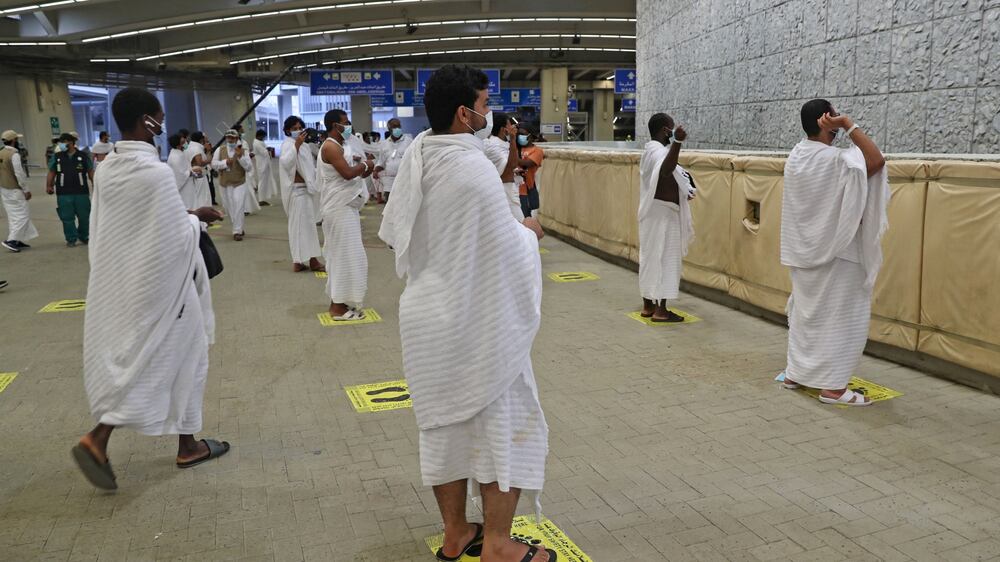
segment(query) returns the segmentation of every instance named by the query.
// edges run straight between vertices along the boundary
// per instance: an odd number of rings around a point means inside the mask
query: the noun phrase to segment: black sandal
[[[437,559],[443,562],[455,562],[459,560],[471,549],[483,540],[483,536],[484,526],[478,523],[473,523],[476,527],[476,533],[472,540],[467,544],[457,556],[451,558],[443,554],[443,546],[437,550],[436,555]]]
[[[538,553],[540,549],[534,546],[529,546],[529,549],[525,556],[522,558],[520,562],[532,562],[534,558]],[[544,549],[549,555],[549,562],[556,562],[558,557],[557,553],[550,549]]]
[[[190,468],[198,465],[212,459],[220,457],[230,451],[230,444],[225,441],[219,441],[212,439],[202,439],[201,442],[205,443],[208,449],[208,453],[202,457],[184,462],[177,462],[176,465],[179,468]]]

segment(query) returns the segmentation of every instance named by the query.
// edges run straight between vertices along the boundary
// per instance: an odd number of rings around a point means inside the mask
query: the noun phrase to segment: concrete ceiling
[[[405,81],[414,68],[459,61],[505,68],[506,80],[527,80],[545,66],[567,66],[574,80],[594,80],[616,67],[635,64],[635,0],[363,0],[341,1],[293,0],[209,0],[0,0],[0,45],[5,43],[6,63],[20,73],[33,68],[55,70],[60,68],[86,74],[189,76],[266,81],[291,66],[299,70],[312,67],[367,67],[396,68]],[[23,45],[28,42],[61,44],[53,45]]]

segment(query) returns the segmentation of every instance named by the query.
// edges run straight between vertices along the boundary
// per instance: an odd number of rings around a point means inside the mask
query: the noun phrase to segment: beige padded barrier
[[[696,229],[696,235],[684,260],[683,278],[690,282],[725,292],[729,292],[729,277],[726,273],[730,258],[730,230],[732,226],[730,216],[733,174],[731,162],[732,155],[714,153],[682,151],[679,162],[693,177],[698,190],[696,199],[691,202],[692,219]]]
[[[609,254],[638,262],[638,228],[636,212],[638,205],[638,153],[581,151],[561,149],[548,149],[544,160],[539,181],[540,217],[543,226]]]
[[[921,323],[927,327],[920,330],[918,350],[954,363],[1000,376],[1000,164],[938,161],[929,163],[930,180],[927,195],[922,276]]]
[[[731,194],[729,266],[726,271],[730,276],[729,294],[736,298],[773,312],[784,314],[791,287],[788,270],[780,264],[780,227],[784,158],[736,157],[731,160],[734,170]],[[749,202],[757,202],[760,206],[759,229],[752,233],[743,223],[749,207]],[[696,233],[701,226],[696,224]]]
[[[869,331],[869,339],[912,351],[917,349],[917,325],[920,320],[921,266],[923,246],[925,202],[927,186],[927,162],[906,160],[892,160],[887,163],[892,197],[888,209],[889,228],[882,240],[884,261],[873,291],[872,319]]]

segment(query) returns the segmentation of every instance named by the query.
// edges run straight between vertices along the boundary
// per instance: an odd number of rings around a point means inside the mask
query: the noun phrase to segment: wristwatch
[[[851,134],[854,130],[859,128],[859,125],[855,123],[855,124],[846,131],[846,136],[850,137]]]

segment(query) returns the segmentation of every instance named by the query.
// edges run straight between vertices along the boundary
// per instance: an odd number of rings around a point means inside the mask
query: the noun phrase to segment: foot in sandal
[[[818,399],[823,403],[830,404],[862,407],[871,405],[872,401],[862,394],[849,389],[843,389],[841,390],[822,390]]]

